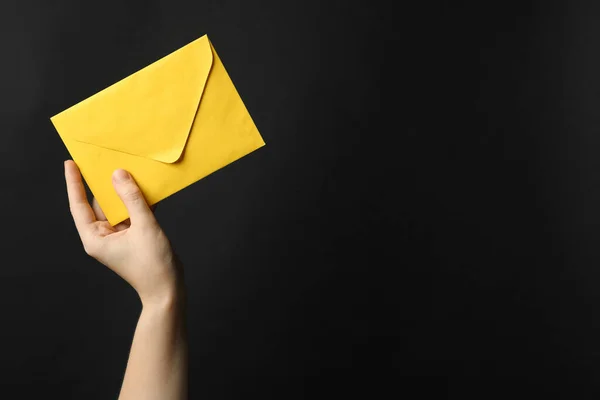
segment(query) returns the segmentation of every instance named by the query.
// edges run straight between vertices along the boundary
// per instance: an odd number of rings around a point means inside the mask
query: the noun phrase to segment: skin
[[[150,400],[187,400],[188,354],[185,321],[185,293],[182,268],[174,254],[170,244],[132,176],[124,170],[115,170],[112,179],[114,188],[128,210],[130,219],[113,227],[108,223],[104,214],[94,199],[91,205],[88,201],[79,169],[73,161],[65,161],[65,176],[71,213],[86,253],[112,270],[128,282],[138,294],[142,304],[142,309],[135,332],[120,394],[119,400],[141,399]]]

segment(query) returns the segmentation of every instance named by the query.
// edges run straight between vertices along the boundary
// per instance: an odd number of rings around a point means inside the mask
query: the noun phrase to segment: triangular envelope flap
[[[208,39],[206,35],[198,39],[53,117],[52,121],[60,134],[74,140],[166,163],[172,163],[179,159],[186,144],[213,61],[212,50]]]

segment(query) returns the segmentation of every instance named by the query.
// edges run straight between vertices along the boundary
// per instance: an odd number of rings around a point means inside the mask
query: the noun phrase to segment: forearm
[[[127,366],[119,400],[137,400],[141,399],[150,400],[182,400],[187,399],[187,338],[185,316],[185,295],[182,289],[160,301],[144,304],[136,329]]]

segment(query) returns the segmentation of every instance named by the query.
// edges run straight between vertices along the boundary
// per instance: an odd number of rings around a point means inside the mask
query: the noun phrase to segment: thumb
[[[132,225],[147,224],[155,223],[155,218],[151,210],[147,204],[141,191],[131,175],[126,171],[122,169],[117,169],[112,176],[113,185],[117,193],[123,202],[128,211]]]

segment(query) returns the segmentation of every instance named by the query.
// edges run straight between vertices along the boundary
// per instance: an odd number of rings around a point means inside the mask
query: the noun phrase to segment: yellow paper
[[[110,223],[114,225],[128,218],[127,211],[113,188],[111,177],[114,170],[120,168],[129,171],[136,180],[149,204],[154,204],[264,145],[263,140],[209,39],[204,36],[51,118],[52,122]]]

